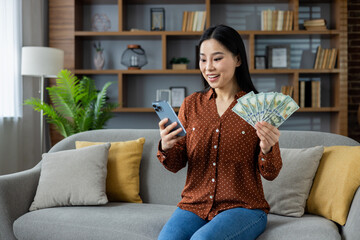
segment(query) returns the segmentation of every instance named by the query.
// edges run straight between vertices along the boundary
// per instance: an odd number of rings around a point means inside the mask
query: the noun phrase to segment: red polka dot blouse
[[[231,110],[237,103],[236,99],[246,94],[243,90],[236,94],[235,99],[220,118],[216,106],[214,89],[210,90],[204,93],[194,93],[185,99],[179,111],[179,118],[188,134],[171,149],[165,152],[161,151],[161,140],[159,144],[158,158],[165,168],[172,172],[176,172],[188,165],[186,183],[181,195],[183,199],[177,204],[180,208],[194,213],[203,219],[211,220],[220,212],[227,209],[238,207],[264,210],[267,214],[270,208],[264,196],[260,173],[266,180],[273,180],[279,173],[282,166],[282,162],[278,143],[274,145],[271,151],[265,155],[260,151],[259,142],[255,129]]]

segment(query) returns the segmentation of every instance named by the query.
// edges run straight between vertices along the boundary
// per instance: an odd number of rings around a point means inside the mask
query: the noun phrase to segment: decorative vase
[[[95,14],[92,18],[92,31],[102,32],[107,31],[111,28],[111,23],[107,15],[105,14]]]
[[[105,60],[102,54],[104,52],[102,51],[97,51],[95,56],[94,59],[94,63],[97,70],[102,70],[105,62]]]
[[[128,67],[129,70],[135,70],[142,69],[140,68],[147,64],[147,58],[144,50],[140,45],[130,44],[132,45],[128,45],[127,48],[122,55],[121,61],[121,65],[122,64]]]

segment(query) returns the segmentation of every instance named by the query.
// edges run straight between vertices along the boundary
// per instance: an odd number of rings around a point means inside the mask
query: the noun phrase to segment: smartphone
[[[160,119],[161,120],[165,118],[168,118],[168,122],[164,125],[167,126],[173,123],[173,122],[177,122],[177,123],[176,127],[171,131],[173,131],[181,127],[182,129],[182,131],[176,136],[184,136],[186,135],[186,131],[182,124],[181,123],[173,109],[167,101],[154,101],[156,102],[152,102],[152,106]]]

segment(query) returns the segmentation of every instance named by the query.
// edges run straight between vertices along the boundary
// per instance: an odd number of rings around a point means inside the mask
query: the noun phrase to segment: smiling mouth
[[[216,79],[220,76],[218,75],[207,75],[208,79],[211,81]]]

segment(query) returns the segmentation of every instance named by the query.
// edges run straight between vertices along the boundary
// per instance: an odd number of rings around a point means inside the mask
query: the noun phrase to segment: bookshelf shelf
[[[200,31],[142,31],[122,31],[104,32],[82,31],[75,31],[75,36],[87,36],[91,37],[98,36],[201,36],[202,32]],[[243,36],[252,35],[339,35],[340,31],[336,30],[318,31],[297,30],[297,31],[293,30],[289,31],[264,31],[250,30],[248,31],[238,31],[240,35],[245,35]]]
[[[341,109],[338,107],[323,107],[319,108],[305,107],[306,108],[301,108],[297,111],[302,112],[316,112],[314,113],[319,112],[332,112],[336,113],[340,112]]]
[[[320,70],[314,69],[253,69],[249,72],[253,74],[297,74],[304,73],[308,74],[327,73],[340,73],[340,69],[318,69]]]
[[[119,74],[130,75],[135,74],[139,75],[156,74],[200,74],[200,70],[195,69],[181,70],[174,70],[170,69],[164,70],[114,70],[100,70],[86,69],[82,70],[79,69],[75,70],[75,74],[88,74],[92,75],[111,74]]]
[[[106,36],[193,36],[200,37],[202,33],[203,32],[195,31],[189,31],[185,32],[181,31],[161,31],[163,32],[157,31],[127,31],[107,32],[102,32],[82,31],[76,31],[75,36],[81,37],[85,37]]]
[[[340,31],[336,30],[316,31],[301,30],[279,31],[269,31],[263,30],[265,31],[257,30],[252,30],[248,31],[237,31],[242,35],[336,35],[340,34]]]
[[[299,114],[313,113],[311,115],[330,113],[329,123],[331,132],[347,135],[347,1],[335,0],[317,1],[297,0],[176,0],[171,1],[163,0],[49,0],[49,46],[65,50],[65,68],[69,69],[78,75],[91,75],[99,79],[110,78],[118,83],[117,98],[119,103],[128,102],[126,84],[131,84],[137,79],[136,84],[145,86],[147,81],[162,82],[155,79],[167,79],[167,75],[171,75],[171,79],[178,79],[178,86],[188,85],[188,79],[194,79],[200,76],[200,71],[196,66],[195,48],[202,31],[182,31],[182,19],[184,11],[206,11],[206,28],[212,25],[223,23],[234,27],[243,37],[248,57],[248,64],[252,77],[267,81],[273,79],[282,83],[275,86],[279,92],[282,85],[291,85],[293,89],[293,97],[299,104],[300,96],[300,82],[305,79],[316,80],[320,79],[322,91],[328,91],[328,102],[319,108],[308,107],[299,109]],[[272,44],[287,44],[291,41],[291,66],[287,69],[255,69],[255,56],[265,55],[266,46]],[[153,57],[153,65],[145,66],[150,69],[134,70],[125,70],[119,61],[124,48],[134,42],[147,46],[146,53]],[[292,31],[261,31],[261,9],[294,11]],[[328,49],[335,47],[338,51],[335,69],[314,69],[309,65],[301,65],[302,51],[306,51],[315,56],[318,45]],[[92,69],[92,60],[93,54],[92,41],[103,41],[114,62],[108,69],[100,70]],[[97,32],[91,31],[91,15],[98,11],[109,8],[113,9],[111,22],[115,27],[107,32]],[[165,7],[167,31],[150,31],[150,7]],[[309,18],[322,18],[326,19],[328,30],[314,31],[305,30],[303,24],[306,19],[305,15]],[[188,70],[172,70],[169,62],[172,57],[182,57],[181,54],[191,59],[191,65]],[[153,112],[153,108],[139,104],[134,107],[120,107],[114,112],[141,113]],[[304,9],[309,9],[309,15],[303,14]],[[144,29],[135,31],[129,31],[133,28]],[[142,92],[136,92],[141,98]],[[141,89],[145,92],[154,90]],[[269,83],[263,84],[267,86],[273,86]]]

